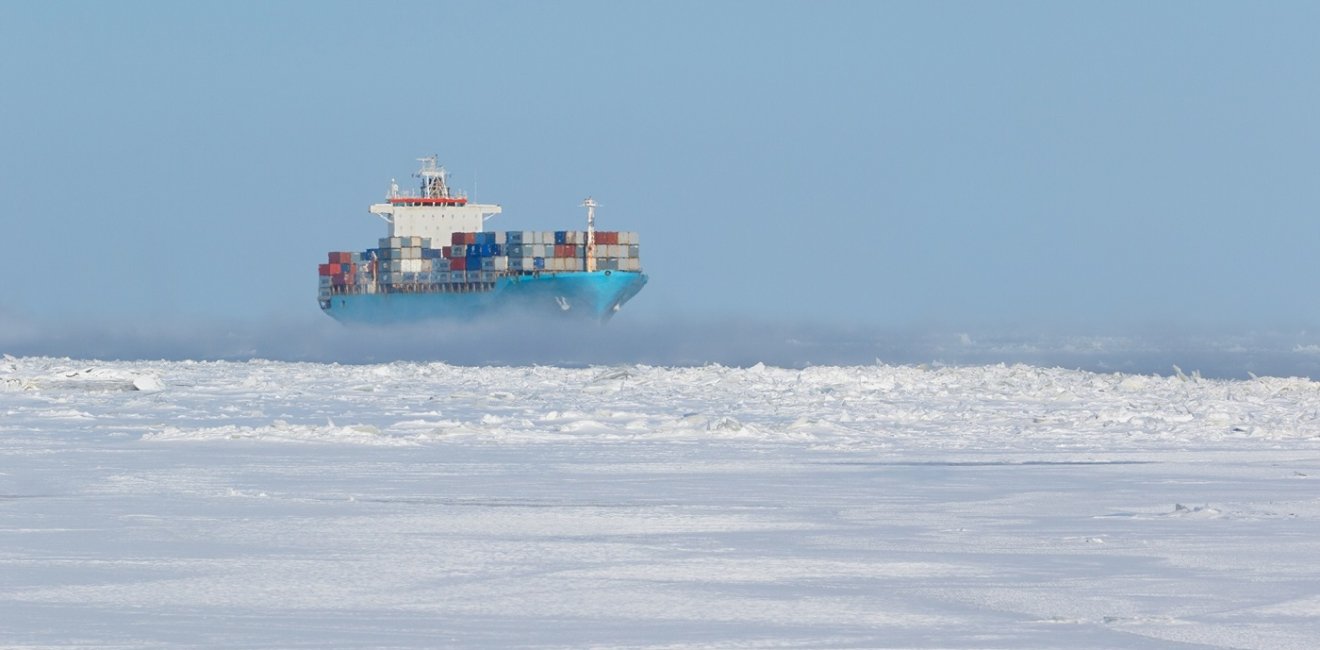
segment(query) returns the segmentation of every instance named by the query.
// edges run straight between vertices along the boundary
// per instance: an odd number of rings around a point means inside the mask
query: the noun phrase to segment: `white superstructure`
[[[437,164],[436,155],[419,159],[423,167],[413,176],[422,179],[419,191],[413,194],[401,193],[397,183],[392,180],[386,203],[373,204],[368,210],[389,223],[389,237],[419,237],[432,239],[436,246],[447,245],[453,232],[483,232],[485,220],[501,212],[500,205],[469,203],[466,196],[449,188],[445,169]]]

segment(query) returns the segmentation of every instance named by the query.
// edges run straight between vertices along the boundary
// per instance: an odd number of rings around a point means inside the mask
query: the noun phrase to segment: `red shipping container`
[[[451,236],[451,245],[460,245],[464,244],[464,233],[458,232],[454,232]]]
[[[596,243],[602,243],[608,245],[618,245],[618,231],[608,231],[599,233],[604,236],[603,241],[599,241]]]
[[[319,275],[324,276],[331,276],[334,272],[334,265],[330,264],[321,264],[318,268]]]
[[[454,258],[450,260],[449,270],[454,271],[462,271],[466,270],[466,258],[465,257],[461,258]]]

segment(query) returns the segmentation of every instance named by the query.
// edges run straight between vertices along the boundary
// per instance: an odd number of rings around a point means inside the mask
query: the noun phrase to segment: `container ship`
[[[586,230],[556,231],[486,231],[486,221],[502,212],[500,205],[471,203],[464,193],[450,189],[446,172],[434,156],[420,159],[420,189],[405,194],[393,180],[384,203],[372,204],[368,211],[386,221],[389,235],[379,240],[378,247],[360,251],[334,251],[319,268],[319,303],[323,312],[339,321],[352,324],[396,324],[435,320],[471,320],[486,316],[551,315],[605,322],[648,282],[641,269],[638,233],[595,230],[595,201],[589,197],[581,204],[587,211]]]

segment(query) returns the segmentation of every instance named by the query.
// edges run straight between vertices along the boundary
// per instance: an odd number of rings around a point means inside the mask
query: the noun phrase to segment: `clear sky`
[[[318,318],[315,272],[326,251],[370,247],[385,227],[365,209],[383,196],[391,176],[408,181],[417,157],[435,153],[477,201],[503,204],[494,229],[582,228],[584,196],[598,198],[603,228],[640,231],[650,284],[619,320],[707,316],[956,327],[1039,325],[1084,328],[1192,324],[1202,327],[1282,327],[1320,323],[1316,250],[1320,240],[1320,6],[1315,3],[805,2],[9,2],[0,5],[0,218],[8,280],[0,286],[0,318],[199,322]]]

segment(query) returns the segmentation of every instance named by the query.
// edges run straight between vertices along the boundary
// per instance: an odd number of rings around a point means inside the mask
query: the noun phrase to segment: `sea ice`
[[[347,365],[264,362],[99,362],[7,357],[0,365],[0,646],[731,647],[1164,647],[1307,648],[1320,636],[1315,585],[1320,583],[1320,502],[1311,483],[1320,473],[1320,384],[1303,379],[1214,380],[1178,372],[1172,377],[1105,374],[1025,366],[681,367],[468,367],[422,363]]]

